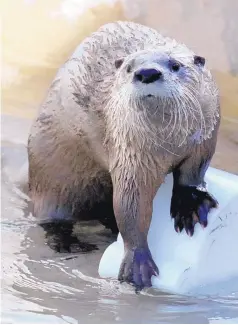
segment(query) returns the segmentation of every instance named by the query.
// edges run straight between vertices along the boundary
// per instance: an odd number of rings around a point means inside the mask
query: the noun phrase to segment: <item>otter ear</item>
[[[194,58],[194,64],[200,66],[204,67],[205,63],[205,61],[206,61],[204,57],[199,56],[195,55]]]
[[[123,62],[124,62],[124,58],[120,58],[120,59],[115,60],[115,65],[116,69],[120,68]]]

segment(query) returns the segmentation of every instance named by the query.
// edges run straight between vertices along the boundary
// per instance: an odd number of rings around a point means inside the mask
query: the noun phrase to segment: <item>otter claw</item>
[[[186,232],[189,237],[192,237],[194,233],[194,229],[186,229]]]
[[[181,219],[179,214],[177,214],[174,219],[175,219],[174,222],[174,226],[175,230],[177,233],[181,233],[184,227],[182,220],[183,219]]]
[[[208,222],[206,221],[202,221],[204,222],[200,222],[201,225],[203,229],[207,227]]]
[[[177,186],[173,191],[171,202],[171,217],[174,218],[174,226],[176,232],[180,232],[185,228],[186,233],[191,237],[194,233],[194,228],[195,224],[199,222],[204,229],[207,226],[208,222],[207,220],[208,214],[212,208],[218,207],[218,203],[208,192],[202,191],[192,186]]]

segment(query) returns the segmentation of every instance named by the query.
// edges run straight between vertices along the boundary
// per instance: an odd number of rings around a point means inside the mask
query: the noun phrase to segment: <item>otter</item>
[[[220,119],[220,104],[218,87],[211,73],[206,67],[205,58],[195,53],[185,45],[159,34],[156,30],[137,23],[118,21],[104,25],[84,40],[59,70],[49,89],[31,129],[28,142],[29,172],[29,189],[34,214],[48,231],[60,237],[61,247],[69,248],[72,243],[67,242],[67,237],[72,231],[72,225],[78,220],[98,219],[115,233],[119,230],[123,238],[125,253],[119,272],[118,279],[132,284],[138,289],[151,286],[151,277],[160,274],[148,247],[147,236],[151,221],[153,198],[168,173],[173,173],[174,181],[171,202],[171,216],[174,220],[175,231],[181,232],[184,228],[188,235],[193,236],[195,223],[199,223],[206,228],[209,211],[217,206],[217,200],[207,191],[204,177],[215,150]],[[83,251],[96,248],[89,243],[81,243]]]

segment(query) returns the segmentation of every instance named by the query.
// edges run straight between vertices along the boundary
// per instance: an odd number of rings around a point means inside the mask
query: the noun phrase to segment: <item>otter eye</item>
[[[199,56],[195,55],[194,58],[194,64],[200,66],[204,67],[205,63],[205,61],[206,61],[204,57]]]
[[[171,65],[171,70],[174,72],[180,71],[179,70],[181,66],[178,62],[172,62]]]

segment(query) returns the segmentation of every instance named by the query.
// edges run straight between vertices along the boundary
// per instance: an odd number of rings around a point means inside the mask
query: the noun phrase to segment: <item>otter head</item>
[[[119,70],[117,82],[121,86],[127,87],[127,90],[130,90],[132,95],[145,101],[149,98],[154,98],[154,102],[160,102],[166,99],[178,97],[183,97],[188,90],[199,93],[200,87],[199,77],[201,77],[201,70],[205,64],[205,58],[189,53],[186,55],[182,56],[175,53],[167,53],[164,51],[141,51],[124,58],[119,59],[115,61],[115,67]],[[151,101],[147,102],[151,104]]]
[[[188,50],[177,52],[162,50],[144,50],[115,61],[116,77],[116,81],[115,85],[119,102],[135,115],[135,111],[139,114],[143,113],[145,117],[150,124],[159,130],[164,130],[164,138],[167,133],[174,134],[179,128],[184,137],[192,134],[199,129],[206,129],[203,108],[202,98],[204,94],[204,72],[205,58],[197,55]]]

